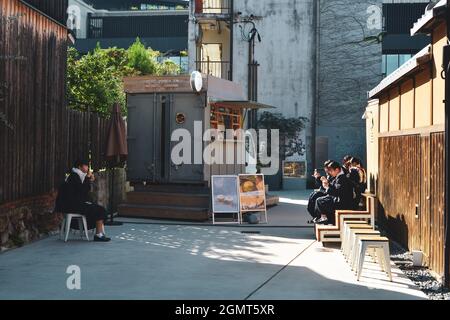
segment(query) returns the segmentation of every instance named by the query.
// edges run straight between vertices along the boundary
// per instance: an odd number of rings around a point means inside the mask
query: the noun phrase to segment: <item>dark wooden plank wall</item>
[[[69,169],[77,158],[90,159],[93,170],[98,171],[106,167],[106,142],[109,125],[109,120],[105,118],[102,118],[95,114],[86,112],[82,112],[74,110],[67,110],[67,117],[68,132],[67,137],[67,169]]]
[[[66,26],[67,18],[67,14],[68,0],[20,0],[20,1],[33,7],[39,10],[53,19],[62,24]],[[5,0],[8,1],[10,0]]]
[[[378,223],[388,228],[392,238],[407,248],[418,246],[417,239],[414,235],[418,230],[415,220],[415,207],[419,202],[420,193],[417,187],[419,184],[419,159],[416,155],[420,153],[420,136],[405,136],[403,137],[392,137],[380,138],[379,149],[379,167],[378,190],[377,194],[379,199]]]
[[[91,135],[98,134],[91,145],[97,152],[101,152],[92,157],[95,161],[92,166],[97,170],[104,164],[104,147],[102,142],[106,134],[107,120],[92,115],[90,119],[86,114],[66,109],[65,87],[67,40],[67,30],[29,7],[16,0],[0,1],[0,152],[0,203],[46,193],[54,190],[59,184],[73,161],[80,156],[88,156],[89,121],[94,121],[99,128],[91,131]]]
[[[379,175],[377,192],[379,200],[378,223],[387,229],[391,237],[410,250],[420,250],[424,252],[426,264],[439,276],[443,276],[444,258],[444,212],[443,208],[444,200],[444,136],[442,132],[424,135],[410,135],[380,138],[379,161]]]
[[[436,271],[439,275],[443,275],[444,259],[445,228],[444,223],[444,203],[445,181],[444,171],[445,165],[445,155],[444,148],[445,136],[443,132],[431,134],[430,140],[431,138],[430,161],[431,165],[430,172],[430,215],[431,219],[430,224],[430,252],[431,252],[429,264],[432,269]]]

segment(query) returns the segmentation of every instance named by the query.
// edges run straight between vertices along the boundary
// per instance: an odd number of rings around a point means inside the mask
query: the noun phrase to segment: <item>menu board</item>
[[[239,176],[240,207],[240,212],[259,211],[266,211],[266,200],[264,179],[264,175],[260,174],[243,174]]]
[[[237,176],[225,176],[212,176],[212,207],[214,213],[239,213],[238,178]]]

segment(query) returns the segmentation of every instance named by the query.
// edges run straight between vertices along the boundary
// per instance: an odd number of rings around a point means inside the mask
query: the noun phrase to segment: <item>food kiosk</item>
[[[236,175],[245,173],[245,161],[241,158],[245,145],[245,137],[233,136],[231,144],[229,137],[212,141],[203,141],[203,134],[209,129],[217,129],[222,132],[228,129],[244,129],[247,109],[269,107],[262,104],[246,100],[242,87],[233,82],[197,72],[191,76],[145,76],[124,78],[124,87],[127,97],[128,116],[127,121],[129,155],[127,165],[127,179],[135,190],[128,194],[127,202],[119,207],[119,213],[123,216],[196,220],[208,220],[211,175]],[[176,129],[185,129],[190,133],[191,163],[175,164],[171,159],[172,150],[180,141],[172,141],[172,135]],[[215,164],[205,160],[203,152],[210,143],[224,143],[223,161],[216,158]],[[230,155],[233,150],[234,162],[224,158]],[[188,206],[192,202],[192,209]]]

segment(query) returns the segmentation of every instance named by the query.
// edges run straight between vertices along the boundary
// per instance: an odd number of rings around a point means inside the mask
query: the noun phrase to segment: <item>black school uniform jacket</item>
[[[63,213],[82,213],[85,207],[85,203],[91,201],[89,194],[91,187],[91,181],[86,177],[83,183],[77,173],[73,172],[72,171],[64,183],[59,188],[57,197],[55,205],[55,211]]]
[[[322,182],[321,180],[321,177],[317,178],[315,178],[315,180],[316,188],[320,190],[318,191],[325,192],[325,188],[324,190]],[[330,184],[331,184],[331,182],[335,179],[331,176],[329,175],[326,175],[326,177]]]
[[[345,174],[340,174],[331,182],[329,187],[326,193],[332,197],[337,209],[345,210],[353,208],[353,183],[349,180]]]

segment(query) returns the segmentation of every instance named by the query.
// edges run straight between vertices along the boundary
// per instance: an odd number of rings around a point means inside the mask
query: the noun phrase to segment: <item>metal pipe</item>
[[[230,68],[229,73],[229,79],[227,80],[233,81],[233,61],[234,41],[234,0],[230,0],[230,13],[229,11],[230,17],[230,48],[229,59],[230,63],[229,68]]]

